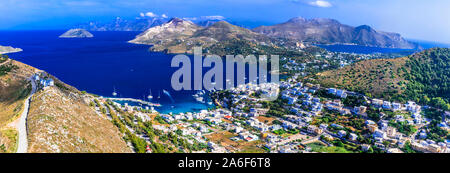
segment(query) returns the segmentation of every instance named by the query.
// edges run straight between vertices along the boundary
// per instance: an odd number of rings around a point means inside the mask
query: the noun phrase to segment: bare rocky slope
[[[278,42],[277,40],[241,27],[229,23],[225,21],[219,21],[205,28],[197,25],[190,21],[174,18],[168,22],[159,26],[153,27],[140,34],[134,39],[129,42],[131,43],[152,45],[151,50],[169,53],[192,53],[192,47],[201,47],[209,53],[213,53],[222,56],[228,53],[240,53],[244,54],[253,53],[260,51],[269,47],[273,49]],[[264,47],[257,47],[259,46],[266,46]],[[228,50],[224,52],[225,48]]]
[[[83,29],[71,29],[69,30],[61,35],[61,36],[58,37],[62,38],[88,38],[95,37],[91,33]]]
[[[310,76],[316,82],[321,84],[326,87],[333,87],[342,88],[363,93],[369,93],[373,96],[386,99],[404,102],[409,100],[413,100],[419,103],[435,106],[445,110],[450,110],[450,70],[450,49],[446,48],[431,48],[406,57],[391,59],[380,59],[364,60],[335,70],[327,71]]]
[[[49,76],[55,80],[55,85],[46,88],[35,93],[31,100],[27,121],[28,141],[28,152],[39,153],[55,153],[62,152],[66,153],[79,152],[105,152],[109,153],[116,152],[122,153],[132,151],[123,139],[121,134],[117,128],[104,116],[99,115],[88,103],[93,96],[83,93],[50,75]],[[14,152],[17,148],[18,133],[10,124],[17,120],[23,109],[24,101],[30,93],[31,89],[31,85],[28,80],[32,75],[40,70],[14,60],[8,59],[0,65],[2,72],[0,76],[0,152]]]
[[[28,151],[40,153],[44,152],[57,153],[63,152],[68,153],[104,152],[111,153],[115,153],[132,152],[123,140],[119,131],[109,120],[95,112],[84,100],[83,94],[67,86],[63,87],[54,86],[38,92],[32,97],[32,101],[30,107],[30,113],[28,118],[29,144]]]
[[[15,152],[17,148],[18,133],[14,127],[14,121],[18,119],[19,116],[23,110],[25,100],[31,91],[31,84],[26,79],[33,74],[37,69],[34,68],[19,62],[4,58],[0,58],[2,59],[2,63],[0,63],[0,153],[6,152],[8,153]]]

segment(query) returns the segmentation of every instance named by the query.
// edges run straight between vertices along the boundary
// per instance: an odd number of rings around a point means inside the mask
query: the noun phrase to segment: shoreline
[[[130,98],[121,98],[107,97],[103,97],[103,98],[112,100],[113,101],[127,101],[139,103],[144,104],[150,106],[158,107],[162,107],[162,105],[158,103],[154,103],[138,99]]]
[[[24,51],[20,48],[15,48],[11,46],[0,46],[0,54],[5,54],[14,53],[21,52]]]

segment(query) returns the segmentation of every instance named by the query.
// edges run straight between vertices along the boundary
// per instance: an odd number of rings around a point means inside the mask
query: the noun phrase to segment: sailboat
[[[158,92],[158,97],[156,98],[160,99],[160,92]]]
[[[117,96],[117,93],[114,86],[114,90],[112,94],[113,96]]]
[[[150,88],[150,94],[147,96],[148,100],[154,99],[153,98],[152,93]]]

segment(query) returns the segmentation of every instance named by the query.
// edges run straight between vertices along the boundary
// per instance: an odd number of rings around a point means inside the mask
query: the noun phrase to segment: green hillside
[[[450,110],[450,70],[450,49],[446,48],[434,48],[406,57],[391,59],[383,59],[367,60],[358,62],[340,69],[323,72],[312,76],[313,82],[322,84],[323,86],[330,87],[344,88],[348,90],[355,91],[382,98],[389,100],[404,102],[408,100],[412,100],[422,104],[429,104],[446,110]]]

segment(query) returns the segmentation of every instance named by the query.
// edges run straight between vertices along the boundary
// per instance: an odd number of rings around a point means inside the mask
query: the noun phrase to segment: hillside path
[[[27,153],[28,146],[27,133],[27,118],[29,110],[29,105],[32,97],[36,90],[36,86],[35,82],[31,77],[30,80],[32,85],[32,89],[31,93],[25,101],[24,109],[21,115],[20,116],[19,123],[17,124],[17,128],[19,136],[18,141],[18,146],[17,153]]]

